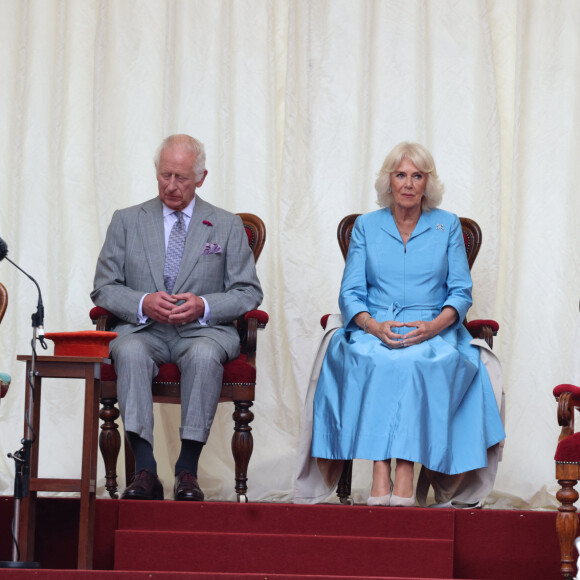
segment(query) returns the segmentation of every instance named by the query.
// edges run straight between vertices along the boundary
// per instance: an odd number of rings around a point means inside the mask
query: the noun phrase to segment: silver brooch
[[[441,231],[445,231],[445,229],[443,225],[444,224],[437,224],[436,227],[436,229]]]

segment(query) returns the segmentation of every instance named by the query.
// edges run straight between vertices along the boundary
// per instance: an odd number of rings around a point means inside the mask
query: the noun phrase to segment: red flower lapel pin
[[[213,225],[210,221],[206,220],[202,220],[204,221],[202,223],[209,226],[213,226]]]

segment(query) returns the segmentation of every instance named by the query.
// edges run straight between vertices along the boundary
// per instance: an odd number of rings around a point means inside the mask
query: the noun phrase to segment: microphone
[[[38,299],[37,312],[32,315],[32,326],[38,329],[38,339],[44,350],[48,349],[47,348],[44,338],[44,310],[40,288],[36,280],[11,260],[7,257],[8,251],[7,243],[0,237],[0,262],[5,259],[13,265],[30,279],[36,285],[38,292]]]
[[[1,238],[0,239],[0,261],[1,261],[7,256],[8,250],[6,242]]]

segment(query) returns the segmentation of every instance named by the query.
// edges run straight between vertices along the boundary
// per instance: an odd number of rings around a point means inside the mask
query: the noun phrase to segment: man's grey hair
[[[203,143],[188,135],[184,134],[174,134],[164,139],[157,149],[153,159],[154,160],[155,168],[158,170],[162,152],[166,149],[175,145],[184,145],[195,157],[193,167],[193,171],[197,179],[201,179],[205,171],[205,149]]]

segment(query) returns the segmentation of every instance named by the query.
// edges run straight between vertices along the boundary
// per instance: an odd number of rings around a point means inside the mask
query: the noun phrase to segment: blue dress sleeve
[[[359,327],[352,320],[357,314],[363,311],[368,311],[367,302],[367,274],[366,270],[367,250],[366,238],[364,230],[363,220],[359,217],[355,222],[352,233],[340,290],[339,305],[346,329],[351,331]]]
[[[462,324],[468,311],[472,304],[472,281],[467,258],[461,225],[459,218],[454,215],[452,221],[447,254],[448,258],[447,298],[443,306],[452,306],[458,313],[458,320],[451,328],[459,328]]]

